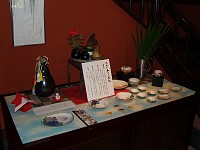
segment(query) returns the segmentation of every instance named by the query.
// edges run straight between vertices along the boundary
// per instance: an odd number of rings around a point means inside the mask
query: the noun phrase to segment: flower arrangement
[[[84,41],[83,34],[78,33],[78,31],[74,30],[72,31],[70,31],[68,40],[69,40],[68,44],[72,46],[72,49],[75,49],[79,47],[80,43],[83,43]]]

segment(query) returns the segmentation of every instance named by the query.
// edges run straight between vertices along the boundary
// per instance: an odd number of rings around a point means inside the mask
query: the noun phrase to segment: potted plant
[[[146,77],[146,72],[147,72],[151,69],[150,60],[151,59],[153,54],[156,50],[157,49],[160,42],[160,41],[169,30],[169,26],[162,23],[158,24],[152,24],[150,23],[147,28],[146,31],[144,31],[142,25],[140,27],[138,32],[138,27],[136,30],[136,36],[134,36],[131,32],[131,36],[132,36],[135,48],[137,57],[136,64],[136,70],[138,78],[142,78]]]
[[[75,59],[80,59],[81,55],[80,51],[79,50],[80,44],[84,42],[83,34],[80,34],[78,31],[74,30],[72,31],[70,31],[68,40],[68,44],[72,46],[71,57]]]

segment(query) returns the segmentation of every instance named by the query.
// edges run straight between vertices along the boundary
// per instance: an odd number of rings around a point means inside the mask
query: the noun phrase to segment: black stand
[[[164,77],[163,76],[159,77],[157,77],[153,76],[152,79],[152,86],[162,87],[163,85]]]
[[[127,74],[123,73],[122,71],[118,71],[117,73],[116,71],[117,79],[119,80],[123,80],[127,82],[128,82],[129,78],[135,78],[136,77],[136,73],[135,72],[131,72]]]

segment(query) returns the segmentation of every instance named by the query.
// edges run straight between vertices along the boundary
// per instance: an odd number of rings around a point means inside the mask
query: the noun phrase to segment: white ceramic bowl
[[[140,98],[144,98],[148,95],[145,93],[139,93],[136,95]]]
[[[131,86],[138,86],[138,85],[140,81],[138,78],[129,78],[129,82]]]
[[[157,91],[156,93],[156,90],[149,90],[147,93],[150,95],[156,95]]]
[[[147,97],[147,101],[150,102],[156,102],[157,98],[158,97],[154,96],[152,97]]]
[[[112,80],[113,82],[114,89],[122,89],[128,87],[128,83],[122,80]]]
[[[121,100],[125,101],[130,100],[132,100],[134,96],[129,92],[120,92],[116,94],[116,97]]]
[[[131,93],[135,94],[139,93],[139,90],[137,89],[131,89],[131,91],[130,89]]]
[[[161,77],[162,75],[162,71],[160,70],[155,70],[154,73],[155,77]]]
[[[170,91],[179,92],[183,89],[179,86],[175,86],[170,89],[172,90]]]
[[[91,101],[87,102],[90,104],[88,105],[94,108],[104,108],[108,106],[108,102],[107,101],[102,99],[103,100],[99,100],[95,103],[92,102],[96,100]]]
[[[161,94],[166,94],[170,93],[170,90],[168,89],[163,89],[165,88],[159,90],[160,95]]]
[[[122,72],[126,74],[130,73],[132,70],[133,69],[129,66],[122,66],[121,69]]]
[[[138,88],[140,91],[145,91],[146,89],[146,87],[142,85],[139,85]]]
[[[170,99],[170,95],[168,94],[160,94],[159,96],[158,94],[158,99],[165,100]]]

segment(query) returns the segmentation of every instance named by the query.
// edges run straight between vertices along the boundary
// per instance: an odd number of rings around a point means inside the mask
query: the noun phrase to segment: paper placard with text
[[[90,62],[82,63],[82,68],[85,84],[87,96],[88,101],[94,100],[95,99],[99,99],[110,96],[114,95],[114,91],[112,79],[112,75],[110,65],[109,59],[105,59],[103,60],[99,60]]]

